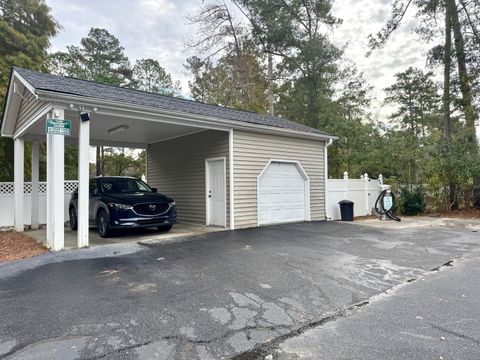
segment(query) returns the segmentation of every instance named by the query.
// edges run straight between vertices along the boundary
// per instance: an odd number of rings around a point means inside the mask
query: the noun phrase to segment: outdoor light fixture
[[[80,117],[83,123],[84,122],[89,121],[90,119],[90,114],[87,112],[82,111],[81,113],[80,111]]]
[[[111,134],[115,134],[128,129],[130,127],[127,125],[121,125],[116,127],[115,127],[108,130],[108,133]]]

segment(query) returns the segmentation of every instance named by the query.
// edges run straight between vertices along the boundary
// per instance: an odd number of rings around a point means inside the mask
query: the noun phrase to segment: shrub
[[[418,215],[424,212],[426,208],[425,193],[424,189],[420,187],[413,188],[403,187],[401,190],[399,205],[399,207],[401,214],[409,216],[414,215]]]

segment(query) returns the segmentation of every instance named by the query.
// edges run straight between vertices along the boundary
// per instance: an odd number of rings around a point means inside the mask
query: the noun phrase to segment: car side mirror
[[[153,193],[157,193],[158,192],[157,188],[151,188],[151,189]]]
[[[99,194],[99,192],[97,188],[95,188],[91,194],[93,196],[95,196]]]

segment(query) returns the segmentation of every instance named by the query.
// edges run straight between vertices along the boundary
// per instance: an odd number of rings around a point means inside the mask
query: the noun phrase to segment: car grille
[[[140,204],[134,205],[133,209],[137,214],[144,215],[157,215],[165,213],[169,208],[169,204],[159,203],[147,203],[145,204]]]
[[[149,225],[158,224],[165,221],[166,220],[161,220],[157,218],[156,219],[144,220],[138,220],[137,223],[141,225]]]

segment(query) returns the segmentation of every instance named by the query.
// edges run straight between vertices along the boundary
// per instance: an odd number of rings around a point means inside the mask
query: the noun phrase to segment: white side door
[[[279,223],[297,222],[307,220],[307,198],[308,194],[307,189],[308,185],[307,181],[301,173],[296,164],[285,162],[271,162],[265,169],[259,179],[258,187],[258,221],[259,225],[263,225]]]
[[[218,158],[214,159],[206,159],[206,207],[207,225],[219,226],[226,227],[226,201],[225,159],[223,158]]]

